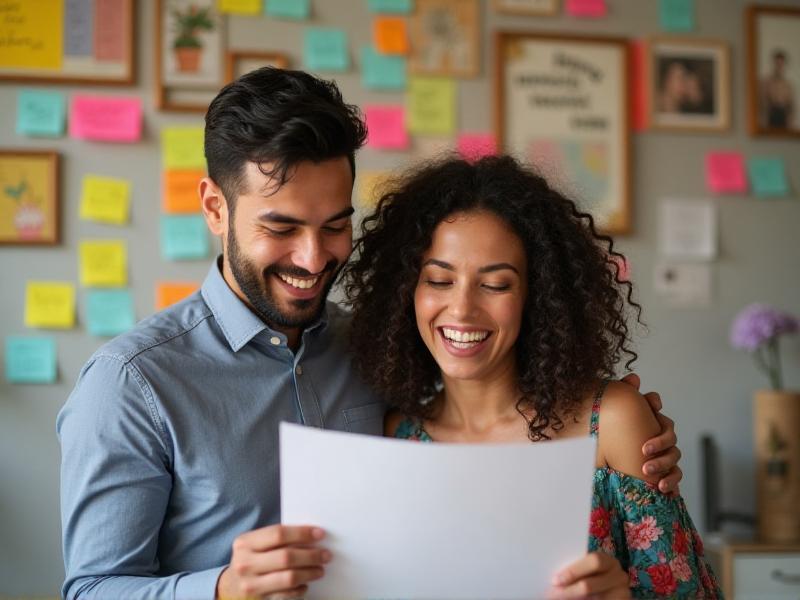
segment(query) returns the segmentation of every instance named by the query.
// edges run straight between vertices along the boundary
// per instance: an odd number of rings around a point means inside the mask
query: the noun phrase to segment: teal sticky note
[[[205,221],[202,215],[162,215],[160,224],[161,242],[161,249],[162,257],[168,260],[200,259],[208,256],[210,245]]]
[[[58,137],[64,135],[65,125],[66,102],[63,94],[56,92],[32,90],[21,90],[18,95],[17,104],[17,115],[16,130],[19,135]]]
[[[368,8],[370,12],[375,13],[404,14],[410,14],[413,9],[413,0],[368,0]]]
[[[659,0],[659,13],[660,25],[663,30],[673,32],[686,32],[694,30],[695,26],[695,4],[694,0]]]
[[[349,54],[346,34],[344,30],[331,28],[310,28],[305,31],[304,50],[305,67],[314,71],[346,71],[349,67]]]
[[[405,57],[393,55],[381,55],[370,46],[364,46],[361,53],[362,63],[362,83],[366,89],[385,90],[404,90],[407,86],[407,61]]]
[[[8,336],[5,341],[5,364],[6,380],[11,383],[54,383],[56,379],[56,344],[54,339],[50,337],[26,337]]]
[[[268,15],[281,18],[296,20],[305,20],[309,18],[310,14],[310,0],[265,0],[264,12]]]
[[[131,329],[135,323],[133,300],[130,291],[122,289],[107,290],[92,290],[87,293],[87,321],[90,334],[98,336],[115,336]]]
[[[755,195],[761,197],[789,196],[789,188],[786,176],[784,163],[782,159],[777,157],[756,157],[748,159],[747,164],[748,172],[752,188]]]

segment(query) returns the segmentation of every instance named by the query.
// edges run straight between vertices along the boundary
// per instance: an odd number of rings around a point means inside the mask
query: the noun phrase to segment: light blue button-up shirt
[[[87,363],[56,422],[62,449],[61,506],[66,579],[61,593],[67,598],[140,599],[213,599],[218,576],[230,559],[232,541],[242,532],[280,522],[278,428],[281,421],[362,433],[381,434],[384,408],[354,373],[346,346],[348,315],[330,302],[321,320],[305,330],[299,350],[292,352],[284,335],[269,328],[234,295],[214,264],[199,293],[141,322],[131,331],[102,346]]]

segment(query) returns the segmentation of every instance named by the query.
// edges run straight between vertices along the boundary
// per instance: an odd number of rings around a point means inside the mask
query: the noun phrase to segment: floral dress
[[[636,598],[723,599],[718,582],[704,559],[703,543],[692,522],[683,499],[679,496],[672,497],[661,494],[655,486],[645,481],[607,467],[596,469],[594,475],[588,551],[603,551],[617,558],[629,575],[631,594]],[[395,437],[423,442],[433,441],[418,419],[403,418],[395,433]],[[592,406],[590,432],[593,437],[598,437],[600,399],[606,386],[601,386]]]

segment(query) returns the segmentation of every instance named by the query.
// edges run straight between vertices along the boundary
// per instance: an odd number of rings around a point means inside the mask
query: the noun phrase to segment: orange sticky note
[[[178,214],[197,213],[201,211],[198,189],[199,180],[207,175],[204,170],[194,170],[172,169],[164,171],[163,176],[162,207],[164,212],[168,214]]]
[[[377,17],[374,21],[373,30],[374,44],[378,52],[384,54],[398,54],[403,55],[408,53],[409,48],[408,44],[407,27],[406,19],[399,17]]]
[[[156,310],[161,310],[170,306],[182,300],[197,291],[201,286],[194,282],[161,282],[156,284]]]

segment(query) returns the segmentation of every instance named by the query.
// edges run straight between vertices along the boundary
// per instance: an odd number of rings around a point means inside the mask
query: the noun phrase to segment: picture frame
[[[649,99],[649,122],[652,129],[702,132],[729,130],[731,123],[731,95],[730,52],[727,42],[689,38],[655,37],[648,41],[647,48],[647,72]]]
[[[215,0],[155,0],[155,31],[156,35],[155,72],[156,107],[161,110],[177,112],[192,112],[205,113],[210,102],[225,83],[225,31],[227,23],[224,16],[218,11]]]
[[[37,245],[52,246],[60,243],[59,154],[54,151],[44,150],[0,149],[0,245]]]
[[[69,0],[40,0],[36,2],[9,2],[4,5],[2,34],[4,50],[0,63],[0,80],[57,84],[93,84],[126,86],[133,85],[136,79],[134,42],[137,0],[99,0],[95,2],[73,2]]]
[[[745,22],[745,36],[747,56],[748,121],[750,133],[757,136],[790,137],[800,137],[800,9],[783,6],[750,6],[746,9]]]
[[[478,0],[416,0],[416,9],[410,22],[409,33],[411,52],[409,59],[409,70],[412,74],[466,78],[477,77],[480,72],[480,8]]]
[[[542,16],[552,16],[557,14],[560,7],[560,0],[493,0],[493,7],[496,13],[501,13],[519,15]]]
[[[255,69],[266,66],[274,66],[280,68],[288,68],[289,64],[289,59],[287,55],[279,52],[247,51],[243,50],[230,50],[226,52],[225,69],[225,83],[229,83],[241,76]]]
[[[495,39],[495,129],[499,147],[535,169],[554,187],[575,201],[580,210],[590,213],[600,231],[607,234],[626,234],[632,232],[630,127],[629,122],[629,42],[623,38],[607,37],[581,37],[546,33],[498,32]]]

